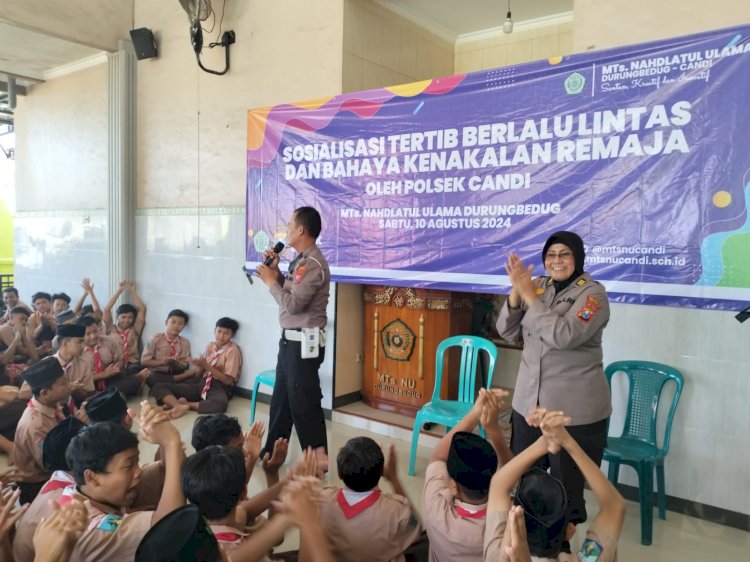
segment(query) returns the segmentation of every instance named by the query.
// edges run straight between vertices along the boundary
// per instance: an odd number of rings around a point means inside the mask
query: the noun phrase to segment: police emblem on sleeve
[[[400,319],[396,319],[389,323],[382,329],[380,334],[383,351],[386,357],[398,361],[409,361],[414,348],[415,338],[413,331]]]
[[[300,283],[307,269],[307,264],[301,264],[294,270],[292,278],[292,282],[296,284]]]
[[[599,302],[596,298],[592,296],[588,296],[586,302],[579,311],[577,315],[583,322],[589,322],[595,315],[597,311],[601,308],[601,304]]]

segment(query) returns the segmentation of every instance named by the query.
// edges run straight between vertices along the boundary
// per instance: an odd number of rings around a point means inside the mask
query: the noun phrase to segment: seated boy
[[[44,485],[23,516],[17,530],[13,544],[14,562],[33,562],[35,555],[33,540],[34,533],[42,518],[51,515],[49,501],[59,501],[65,488],[76,482],[69,472],[69,467],[65,458],[66,449],[69,443],[85,425],[74,417],[68,417],[49,431],[42,444],[42,459],[45,470],[53,471],[50,478]]]
[[[624,500],[595,463],[585,453],[564,427],[570,420],[561,412],[537,408],[526,421],[541,428],[542,436],[498,471],[491,482],[485,538],[485,560],[503,560],[503,554],[510,551],[520,552],[519,559],[548,560],[583,560],[589,562],[608,562],[616,560],[617,544],[624,520],[625,512]],[[586,532],[586,537],[578,555],[561,554],[562,543],[575,535],[575,526],[567,520],[567,495],[562,483],[540,468],[529,470],[539,458],[548,453],[557,454],[561,448],[565,449],[581,471],[597,500],[599,511]],[[521,510],[515,509],[509,520],[512,502],[509,491],[520,481],[514,502],[522,507],[523,524],[513,520],[521,515]],[[518,531],[524,528],[526,536],[519,536]],[[515,531],[515,544],[509,531]]]
[[[186,503],[180,486],[180,470],[184,457],[178,430],[168,421],[165,412],[144,402],[139,420],[141,435],[149,442],[160,446],[164,454],[166,474],[164,488],[155,511],[129,512],[130,507],[136,497],[141,471],[138,461],[139,456],[137,436],[119,425],[109,422],[103,422],[88,426],[72,440],[66,451],[66,459],[77,484],[63,490],[61,504],[76,499],[82,501],[88,510],[89,520],[87,528],[75,546],[70,561],[120,562],[126,560],[133,560],[137,546],[149,528],[167,514]]]
[[[21,307],[27,310],[30,315],[31,311],[29,306],[20,301],[18,291],[15,287],[10,286],[2,288],[2,299],[5,306],[5,311],[1,317],[0,315],[0,325],[4,325],[10,321],[11,311],[16,307]]]
[[[404,553],[421,535],[421,527],[397,475],[395,448],[390,444],[387,463],[382,450],[375,441],[367,437],[355,437],[347,442],[338,453],[337,460],[338,475],[344,484],[344,488],[326,487],[321,492],[320,518],[331,544],[334,557],[340,561],[363,562],[405,560]],[[383,493],[377,486],[382,476],[392,484],[395,494]]]
[[[171,409],[171,417],[178,418],[190,410],[203,414],[225,412],[234,387],[239,377],[242,360],[240,349],[232,340],[238,328],[238,322],[230,318],[223,317],[216,322],[214,334],[215,341],[207,345],[204,355],[190,361],[199,369],[195,373],[191,371],[175,376],[175,383],[167,384],[162,383],[153,386],[152,393],[159,403],[162,403]]]
[[[182,373],[189,368],[190,354],[190,342],[179,335],[188,323],[189,317],[185,312],[179,309],[169,311],[166,323],[166,331],[155,335],[151,338],[143,352],[141,359],[141,365],[146,368],[139,372],[139,377],[151,387],[159,383],[168,383],[175,382],[174,375]]]
[[[17,427],[11,461],[17,468],[16,480],[21,490],[21,503],[30,503],[52,474],[42,465],[42,442],[51,429],[56,426],[63,417],[60,405],[69,398],[68,380],[62,367],[56,358],[46,358],[24,372],[23,376],[33,395],[21,417]]]
[[[115,386],[127,396],[134,396],[139,393],[141,386],[141,380],[135,375],[122,374],[123,364],[120,345],[111,339],[100,337],[99,324],[95,318],[89,317],[83,317],[77,323],[85,328],[84,341],[84,351],[82,357],[94,382],[97,391],[102,391],[111,386]]]
[[[490,481],[498,466],[498,455],[504,465],[513,457],[498,424],[498,412],[502,397],[507,395],[505,391],[480,389],[480,393],[470,411],[449,433],[444,436],[434,450],[425,474],[422,509],[424,523],[430,545],[430,558],[431,562],[460,560],[481,562],[483,558],[483,547],[487,501]],[[480,422],[492,444],[472,432]]]
[[[66,293],[62,292],[53,294],[51,298],[52,300],[52,312],[56,315],[60,313],[70,309],[71,297],[66,294]]]
[[[89,368],[87,363],[82,357],[84,350],[84,339],[86,327],[75,324],[65,324],[57,326],[57,333],[59,348],[53,356],[57,359],[63,368],[70,384],[70,394],[77,408],[82,402],[96,393],[94,382],[93,373]],[[74,405],[70,404],[71,410]]]
[[[139,348],[139,340],[145,324],[146,312],[146,306],[136,291],[134,282],[129,281],[121,281],[117,290],[105,305],[102,319],[104,327],[104,333],[120,345],[126,374],[137,374],[141,369]],[[116,308],[116,321],[113,321],[112,308],[122,294],[127,289],[136,305],[124,303]]]

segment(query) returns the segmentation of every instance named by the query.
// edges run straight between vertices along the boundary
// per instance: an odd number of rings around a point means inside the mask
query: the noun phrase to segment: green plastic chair
[[[475,400],[475,390],[477,363],[481,351],[485,351],[489,357],[487,369],[487,389],[491,386],[492,376],[498,352],[495,344],[484,338],[476,336],[453,336],[442,341],[437,348],[436,357],[436,369],[435,384],[431,401],[424,405],[417,414],[413,428],[409,468],[409,475],[415,475],[416,454],[419,435],[424,424],[430,422],[444,425],[449,428],[457,424],[471,409]],[[440,395],[443,373],[444,355],[451,347],[461,347],[461,353],[458,395],[458,400],[441,400]],[[480,432],[484,437],[484,430],[480,427]]]
[[[684,379],[680,371],[672,367],[658,363],[643,361],[617,361],[606,367],[605,374],[611,387],[613,374],[623,372],[628,381],[629,393],[626,416],[623,432],[619,437],[608,437],[608,445],[604,452],[604,460],[609,462],[608,478],[613,483],[617,483],[621,464],[632,466],[638,474],[641,515],[641,543],[648,546],[652,543],[653,509],[653,476],[656,469],[657,499],[660,519],[666,519],[666,503],[664,461],[668,453],[672,423],[682,390]],[[675,390],[667,417],[662,446],[657,446],[657,413],[662,393],[668,381],[675,381]]]
[[[276,373],[275,369],[271,369],[260,372],[255,376],[251,401],[250,418],[250,424],[252,425],[255,420],[257,399],[260,383],[269,386],[273,389],[276,381]]]

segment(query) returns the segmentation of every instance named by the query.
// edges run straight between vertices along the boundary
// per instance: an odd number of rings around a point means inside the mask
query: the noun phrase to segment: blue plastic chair
[[[254,424],[255,418],[258,392],[260,384],[268,385],[272,388],[275,386],[276,378],[276,373],[275,369],[271,369],[260,372],[256,376],[254,382],[251,402],[250,419],[250,424]]]
[[[417,414],[413,428],[409,468],[409,475],[415,475],[416,454],[419,435],[424,424],[428,422],[442,424],[449,428],[457,424],[471,409],[475,400],[475,390],[477,363],[481,350],[485,351],[489,357],[487,369],[487,389],[491,386],[492,376],[498,352],[495,344],[488,340],[477,336],[454,336],[444,340],[439,344],[436,354],[436,367],[435,384],[431,401],[424,405]],[[439,395],[442,383],[444,360],[445,352],[453,347],[461,347],[461,352],[458,396],[458,400],[442,400]],[[484,429],[480,427],[480,432],[484,437]]]
[[[628,381],[629,395],[623,433],[618,437],[608,437],[608,445],[604,452],[604,460],[609,462],[608,478],[613,483],[617,484],[620,464],[632,466],[638,474],[641,515],[641,543],[648,546],[652,543],[653,509],[653,476],[656,469],[657,499],[660,519],[666,519],[666,503],[664,461],[668,453],[672,423],[682,390],[684,381],[681,371],[667,365],[644,361],[617,361],[606,367],[605,373],[611,388],[613,374],[623,372]],[[657,445],[657,413],[663,390],[668,381],[675,381],[675,390],[667,417],[662,446]]]

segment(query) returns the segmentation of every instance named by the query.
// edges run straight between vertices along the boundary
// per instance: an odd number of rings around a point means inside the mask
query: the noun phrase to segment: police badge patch
[[[593,318],[596,313],[601,307],[601,305],[597,299],[592,296],[588,296],[586,302],[576,315],[584,322],[589,322]]]

